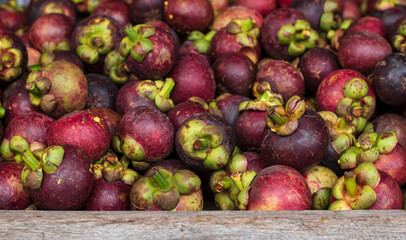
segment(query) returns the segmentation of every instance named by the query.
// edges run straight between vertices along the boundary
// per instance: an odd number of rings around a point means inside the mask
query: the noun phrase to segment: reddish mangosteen
[[[0,5],[0,21],[4,23],[7,28],[7,30],[12,32],[15,33],[22,30],[27,24],[27,16],[25,12],[25,8],[21,6],[16,2],[18,1],[7,1],[7,2]]]
[[[55,13],[63,14],[64,15],[68,17],[73,21],[77,20],[76,19],[76,14],[75,7],[72,1],[66,0],[35,0],[31,1],[29,6],[27,10],[27,15],[29,23],[31,24],[41,16],[48,14]]]
[[[251,87],[255,79],[256,73],[256,66],[248,57],[243,54],[238,52],[221,55],[214,63],[213,68],[217,85],[217,91],[219,94],[224,93],[228,93],[250,97],[252,96],[252,92]]]
[[[399,185],[399,186],[403,186],[406,182],[406,173],[405,175],[406,167],[406,150],[399,144],[396,145],[396,146],[390,153],[386,154],[381,154],[378,159],[374,164],[376,168],[389,174]]]
[[[105,15],[92,15],[80,21],[75,27],[72,33],[71,40],[71,44],[72,50],[76,52],[80,59],[84,62],[86,71],[94,73],[103,73],[103,66],[106,55],[110,52],[119,47],[120,42],[125,36],[121,26],[117,21],[110,17]]]
[[[0,147],[0,151],[2,158],[9,161],[15,159],[18,163],[22,163],[21,154],[24,150],[29,149],[37,156],[47,147],[47,135],[49,127],[56,121],[54,119],[44,114],[36,112],[29,113],[17,116],[10,121],[7,126],[5,130],[4,138],[2,142]]]
[[[344,0],[344,4],[342,14],[343,19],[349,19],[355,21],[361,18],[361,14],[358,4],[351,0]]]
[[[256,76],[256,80],[252,88],[253,90],[254,96],[258,97],[262,94],[263,90],[261,88],[263,82],[268,82],[273,92],[281,94],[285,102],[289,99],[294,95],[303,96],[305,88],[303,76],[300,71],[288,63],[284,61],[278,60],[272,60],[262,65],[259,69]]]
[[[315,47],[319,37],[317,32],[313,30],[304,15],[299,11],[292,8],[281,8],[283,9],[278,9],[268,14],[264,21],[261,33],[262,46],[271,58],[289,61],[303,54],[307,50]]]
[[[228,123],[231,127],[234,127],[238,117],[240,115],[239,108],[239,107],[241,103],[246,101],[250,101],[250,99],[244,96],[227,94],[222,94],[217,97],[215,101],[215,104],[218,109],[223,117]]]
[[[239,5],[248,7],[249,8],[254,9],[260,13],[263,17],[267,16],[268,14],[277,8],[276,4],[276,0],[259,0],[255,1],[247,0],[236,0],[234,3],[235,5]]]
[[[173,101],[169,97],[174,86],[174,81],[170,78],[166,78],[165,82],[160,80],[154,81],[149,80],[141,81],[130,81],[120,88],[115,101],[115,109],[119,114],[123,115],[130,110],[136,107],[141,106],[148,106],[156,108],[163,112],[169,111],[174,105]]]
[[[12,162],[0,162],[0,210],[23,210],[31,204],[31,200],[28,194],[28,190],[23,184],[21,177],[21,173],[23,169],[23,165]]]
[[[168,77],[173,79],[175,81],[175,85],[171,94],[171,98],[175,104],[178,104],[185,101],[191,97],[195,96],[201,98],[207,102],[211,101],[215,96],[216,85],[213,71],[210,65],[204,57],[199,54],[193,53],[189,53],[187,54],[181,55],[172,70],[169,74]]]
[[[120,122],[118,135],[113,140],[113,146],[117,152],[123,153],[128,158],[133,161],[133,165],[138,162],[155,162],[165,158],[173,151],[175,131],[169,119],[165,114],[154,108],[145,106],[140,106],[130,110],[125,114]]]
[[[126,59],[125,62],[130,72],[132,73],[141,79],[146,79],[155,80],[162,79],[172,68],[175,63],[177,52],[176,46],[173,38],[170,33],[163,29],[149,25],[141,24],[133,27],[130,25],[125,26],[123,29],[127,36],[120,42],[119,53]]]
[[[24,74],[27,66],[28,59],[27,50],[24,44],[20,38],[16,35],[11,32],[5,31],[0,31],[0,40],[1,44],[0,49],[0,54],[1,58],[0,63],[0,82],[5,83],[13,81],[17,79]]]
[[[105,120],[109,126],[111,139],[118,133],[119,125],[120,122],[122,117],[120,117],[122,116],[113,110],[108,108],[104,108],[94,107],[87,109],[87,110]]]
[[[374,112],[376,103],[375,102],[375,96],[372,85],[362,74],[356,71],[348,69],[340,69],[332,72],[323,79],[318,88],[316,96],[316,100],[319,111],[328,111],[336,113],[340,117],[345,117],[346,120],[353,123],[356,128],[356,134],[360,133],[364,128],[367,122],[372,116]]]
[[[362,31],[360,32],[350,32],[343,37],[340,43],[338,50],[338,57],[341,65],[345,68],[352,69],[360,72],[365,75],[369,75],[372,71],[375,65],[384,58],[392,53],[392,48],[390,44],[382,37],[378,35],[368,32]]]
[[[133,183],[140,178],[139,174],[133,170],[128,168],[130,162],[125,158],[119,160],[115,154],[111,153],[108,153],[94,164],[94,175],[95,181],[91,192],[83,208],[84,210],[99,211],[117,211],[130,210],[130,193]]]
[[[118,0],[108,0],[102,4],[97,7],[91,14],[92,15],[106,15],[112,18],[118,22],[121,26],[124,26],[130,22],[129,7],[124,1]]]
[[[25,90],[26,78],[27,77],[23,76],[17,80],[6,87],[2,93],[2,103],[5,110],[5,114],[4,121],[7,124],[15,117],[19,115],[31,112],[40,112],[40,109],[36,106],[32,105],[30,102],[29,92]]]
[[[21,174],[24,185],[28,186],[30,196],[34,203],[39,209],[46,210],[75,210],[81,208],[87,199],[91,191],[94,182],[92,161],[84,151],[76,146],[68,145],[52,146],[45,149],[43,154],[39,161],[28,149],[22,153],[22,159],[28,164],[24,168]]]
[[[174,42],[175,40],[175,44],[178,48],[180,45],[180,40],[178,35],[176,31],[168,25],[168,23],[163,20],[150,20],[146,22],[145,23],[145,24],[150,25],[157,27],[160,27],[169,32],[173,38]]]
[[[306,92],[314,96],[321,81],[330,73],[341,68],[336,54],[329,50],[324,48],[315,48],[306,52],[300,59],[299,63],[299,67],[304,79],[304,83]]]
[[[189,170],[183,169],[173,172],[169,169],[162,167],[154,168],[149,174],[135,182],[131,190],[130,196],[131,198],[131,208],[134,210],[141,210],[186,211],[198,211],[203,209],[203,198],[201,188],[201,180],[196,174]]]
[[[326,152],[329,144],[329,133],[324,120],[318,113],[310,109],[306,109],[305,103],[299,96],[293,96],[286,104],[285,108],[280,105],[270,107],[267,113],[266,120],[267,126],[264,130],[262,143],[260,149],[261,157],[266,166],[283,164],[294,168],[299,171],[303,171],[318,164]]]
[[[209,108],[208,104],[202,99],[197,97],[192,97],[187,100],[187,101],[179,103],[180,104],[175,105],[172,109],[168,111],[167,115],[175,129],[176,130],[181,126],[183,122],[185,122],[188,118],[197,114],[208,112]]]
[[[208,62],[212,64],[212,60],[210,54],[211,46],[211,41],[216,32],[214,31],[209,31],[206,35],[198,31],[192,31],[188,36],[186,41],[183,42],[178,51],[179,55],[185,54],[191,52],[200,54],[205,57]]]
[[[176,0],[166,0],[164,4],[164,13],[166,21],[177,31],[181,33],[186,34],[190,32],[195,30],[203,32],[208,29],[213,20],[214,14],[213,8],[211,4],[208,0],[196,0],[192,1]]]
[[[109,0],[76,0],[74,1],[73,1],[76,6],[76,8],[79,12],[84,13],[86,14],[91,13],[98,7],[108,1]],[[128,5],[128,2],[127,3]]]
[[[376,65],[372,73],[372,81],[375,88],[376,93],[379,99],[383,102],[391,106],[406,106],[406,77],[405,79],[406,71],[406,55],[403,53],[395,53],[386,57]]]
[[[73,21],[68,17],[62,14],[56,13],[53,13],[40,16],[30,27],[28,35],[29,41],[32,47],[42,52],[59,50],[63,50],[65,51],[70,50],[70,44],[72,32],[75,26]]]
[[[42,111],[55,118],[58,118],[75,110],[80,110],[84,108],[87,100],[88,92],[88,87],[86,77],[82,70],[74,64],[63,61],[54,61],[41,69],[31,72],[28,76],[26,82],[26,88],[30,93],[30,102],[35,106],[39,106]]]
[[[258,39],[260,34],[260,30],[251,18],[247,17],[246,19],[237,18],[230,21],[225,28],[223,28],[216,32],[211,41],[210,52],[211,50],[211,55],[214,60],[225,54],[233,52],[240,52],[244,54],[252,60],[255,65],[258,62],[261,56],[261,45]]]
[[[113,109],[114,107],[116,96],[119,90],[116,84],[115,84],[107,77],[103,75],[97,74],[87,74],[86,77],[88,84],[88,95],[87,102],[85,108],[96,107],[100,107],[109,108]]]
[[[262,141],[262,136],[264,129],[266,126],[266,114],[270,106],[283,105],[283,100],[281,95],[272,93],[270,90],[266,90],[258,99],[249,101],[243,102],[239,105],[238,109],[240,113],[235,122],[234,129],[236,136],[236,143],[238,147],[245,151],[259,151]]]
[[[275,165],[266,168],[259,172],[252,182],[251,185],[251,189],[249,192],[249,201],[248,210],[310,210],[312,203],[312,198],[310,189],[303,176],[297,171],[291,167],[280,165]]]
[[[309,169],[303,173],[303,177],[307,180],[306,181],[310,188],[312,196],[312,204],[311,209],[320,210],[327,210],[330,204],[330,199],[332,190],[335,184],[338,179],[337,175],[327,167],[319,166],[314,166],[313,168]]]
[[[288,8],[290,5],[292,1],[293,0],[277,0],[277,4],[279,8]]]
[[[54,145],[70,144],[82,148],[88,155],[92,161],[96,161],[98,159],[107,151],[110,145],[110,128],[105,120],[89,110],[83,110],[65,116],[59,119],[48,129],[47,142],[49,146]]]
[[[58,51],[47,51],[40,55],[39,62],[42,66],[44,66],[54,61],[66,61],[72,63],[76,65],[83,71],[84,71],[84,66],[82,61],[74,52],[70,51],[60,51],[56,50]]]
[[[217,208],[223,210],[246,210],[249,202],[249,190],[251,189],[250,184],[255,177],[264,167],[261,159],[258,153],[254,152],[241,152],[243,153],[236,154],[232,157],[224,169],[217,170],[211,174],[210,180],[210,187],[215,195],[215,203]]]
[[[130,14],[134,23],[137,24],[141,24],[146,22],[150,20],[160,20],[164,18],[164,1],[166,0],[132,0],[130,6]]]
[[[261,14],[257,11],[253,9],[243,6],[229,6],[225,11],[221,13],[215,18],[211,27],[212,30],[218,31],[223,28],[227,26],[229,22],[230,22],[234,19],[244,19],[251,18],[253,21],[257,26],[257,27],[261,29],[263,21],[263,18]]]
[[[389,175],[376,169],[372,163],[364,162],[350,172],[346,172],[344,176],[340,177],[333,188],[332,195],[336,200],[330,205],[329,210],[349,210],[372,209],[401,209],[403,197],[400,189],[395,180]]]
[[[379,19],[374,17],[368,16],[362,18],[358,20],[349,27],[347,31],[347,34],[354,32],[363,31],[376,34],[386,39],[387,37],[387,29],[384,23]]]
[[[175,139],[176,151],[181,161],[193,169],[201,171],[206,170],[216,170],[225,166],[230,158],[235,146],[235,135],[231,128],[223,118],[211,113],[201,113],[191,117],[178,128]]]
[[[379,134],[386,131],[395,131],[398,139],[398,143],[404,148],[406,148],[406,118],[400,115],[392,113],[385,113],[372,120],[375,132]]]

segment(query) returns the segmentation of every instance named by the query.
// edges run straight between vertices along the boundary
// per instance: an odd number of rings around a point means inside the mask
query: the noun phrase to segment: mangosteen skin
[[[86,108],[97,107],[101,107],[113,109],[114,107],[116,96],[119,90],[116,84],[113,83],[110,78],[103,75],[97,74],[87,74],[86,77],[88,85],[88,96],[86,106]]]
[[[87,199],[91,191],[94,182],[92,161],[86,153],[86,152],[78,147],[71,145],[62,145],[64,151],[64,155],[62,163],[54,173],[48,174],[44,173],[43,182],[42,180],[41,188],[37,190],[30,189],[29,193],[33,201],[38,208],[44,210],[75,210],[81,208]]]
[[[383,11],[375,11],[371,13],[371,16],[376,17],[382,20],[384,23],[387,29],[389,30],[391,27],[397,20],[406,15],[406,10],[404,7],[400,6],[396,6],[394,7],[393,7]]]
[[[346,83],[354,78],[358,78],[362,79],[367,83],[368,87],[368,92],[367,96],[371,96],[375,99],[375,94],[371,82],[362,74],[354,70],[348,69],[339,69],[328,74],[322,81],[317,89],[316,98],[317,105],[318,111],[327,111],[336,112],[337,104],[344,98],[343,89]]]
[[[241,53],[236,52],[232,53],[225,54],[216,59],[212,67],[214,72],[217,85],[217,94],[228,93],[248,97],[252,97],[252,92],[251,87],[255,79],[256,72],[256,68],[254,64],[248,57]]]
[[[47,140],[48,146],[55,145],[70,144],[82,148],[88,155],[92,161],[96,161],[98,159],[108,150],[111,137],[110,134],[110,129],[106,121],[102,118],[88,110],[82,110],[65,116],[59,119],[49,127],[48,131]]]
[[[268,82],[270,84],[272,92],[281,94],[284,102],[287,102],[292,96],[297,95],[301,97],[304,95],[305,87],[303,76],[300,71],[288,63],[284,61],[280,60],[273,60],[269,61],[259,68],[256,77],[256,82],[260,83],[264,82]]]
[[[316,112],[310,109],[306,109],[303,116],[298,121],[298,128],[292,135],[286,136],[280,136],[266,127],[263,134],[263,139],[260,151],[261,156],[266,166],[277,165],[286,165],[296,169],[300,172],[304,171],[308,168],[318,164],[326,152],[329,144],[330,143],[328,129],[323,118]]]
[[[342,39],[339,46],[338,51],[338,55],[339,61],[343,68],[356,70],[367,76],[371,73],[377,63],[392,53],[392,48],[388,41],[378,35],[363,31],[358,32],[351,32],[345,35]]]
[[[53,61],[66,61],[72,63],[76,65],[83,71],[84,71],[84,65],[82,61],[76,54],[71,51],[56,51],[52,53],[56,56],[55,57]]]
[[[347,33],[360,31],[364,31],[376,34],[386,39],[387,37],[387,29],[384,23],[379,19],[375,17],[367,16],[358,20],[350,26],[350,27],[347,31]]]
[[[307,94],[315,95],[318,87],[322,80],[330,73],[341,68],[336,54],[329,50],[324,48],[315,48],[307,51],[300,59],[299,63],[299,67],[304,79],[305,89]]]
[[[238,117],[240,114],[239,109],[238,109],[240,104],[245,101],[250,101],[250,98],[243,96],[237,95],[233,95],[225,98],[223,98],[219,100],[217,100],[217,106],[221,113],[222,113],[223,117],[228,123],[231,127],[234,127]]]
[[[103,119],[107,122],[108,125],[110,130],[110,135],[112,139],[117,133],[119,128],[119,124],[121,120],[122,116],[112,109],[108,108],[102,108],[94,107],[87,109],[87,110]]]
[[[377,196],[376,202],[368,209],[371,210],[395,209],[402,209],[403,203],[403,195],[401,190],[397,183],[390,175],[385,172],[378,170],[380,177],[380,181],[378,186],[374,190]]]
[[[38,50],[42,52],[49,50],[48,48],[48,44],[52,44],[56,46],[61,42],[66,41],[69,43],[73,31],[75,27],[74,22],[68,17],[64,15],[56,13],[50,13],[52,14],[47,14],[40,17],[32,24],[29,30],[28,36],[31,46]]]
[[[340,156],[334,149],[331,144],[330,142],[327,149],[327,150],[325,154],[322,158],[319,164],[321,166],[323,166],[328,168],[331,170],[339,177],[343,176],[345,171],[343,168],[342,170],[339,163],[338,165],[338,160],[340,157]]]
[[[191,101],[188,101],[177,104],[170,110],[168,111],[167,115],[175,129],[176,130],[180,127],[183,122],[184,122],[190,117],[201,113],[208,112],[206,108],[199,104]]]
[[[0,210],[23,210],[31,204],[31,200],[28,194],[28,188],[24,187],[21,179],[21,173],[23,169],[23,165],[18,164],[14,162],[0,162]]]
[[[145,172],[144,176],[149,177],[151,177],[153,172],[154,168],[158,168],[162,167],[167,169],[169,170],[173,173],[177,172],[177,171],[182,169],[186,169],[190,170],[183,162],[177,159],[163,159],[152,164]]]
[[[214,11],[212,6],[210,2],[206,0],[196,0],[192,1],[184,0],[166,0],[164,6],[164,13],[166,21],[177,31],[183,34],[186,34],[194,30],[205,32],[208,28],[212,21],[214,16]]]
[[[117,21],[121,26],[124,26],[129,23],[130,19],[129,10],[129,6],[124,1],[118,0],[109,0],[104,3],[99,5],[91,14],[92,15],[107,15],[111,17]]]
[[[262,15],[257,11],[253,9],[243,6],[230,6],[223,12],[216,16],[211,27],[212,30],[218,31],[223,28],[227,26],[228,23],[237,18],[245,19],[249,17],[255,22],[257,26],[261,29],[264,20]]]
[[[241,113],[236,120],[235,124],[234,129],[236,136],[236,143],[238,147],[245,151],[259,151],[261,146],[262,140],[262,135],[266,126],[266,111],[259,111],[249,110]]]
[[[130,196],[131,186],[126,184],[121,181],[116,181],[111,183],[105,182],[104,178],[100,178],[95,181],[91,192],[83,208],[84,210],[93,211],[119,211],[130,210]]]
[[[203,113],[192,116],[179,127],[176,133],[175,139],[175,143],[176,151],[180,160],[184,163],[189,167],[197,171],[202,171],[209,170],[203,165],[203,161],[199,161],[192,159],[188,157],[184,154],[182,145],[179,140],[180,136],[179,137],[180,130],[183,126],[187,125],[189,121],[194,120],[200,120],[204,122],[208,126],[214,126],[218,127],[221,131],[223,138],[221,144],[227,147],[231,155],[234,150],[235,144],[235,134],[233,130],[227,122],[223,118],[211,113]]]
[[[380,154],[378,160],[375,161],[374,164],[377,169],[385,172],[389,174],[397,182],[399,186],[403,186],[406,182],[406,150],[398,143],[395,147],[390,153],[386,154]]]
[[[302,19],[307,20],[303,13],[292,8],[280,8],[270,13],[265,17],[261,31],[261,37],[262,47],[271,58],[275,59],[279,59],[289,61],[295,58],[290,56],[288,52],[288,45],[284,45],[280,44],[277,34],[281,27],[288,24],[293,24],[297,20]]]
[[[277,0],[261,0],[257,1],[247,0],[236,0],[235,3],[236,5],[240,5],[245,6],[258,11],[264,17],[277,8]]]
[[[165,0],[132,0],[130,6],[130,15],[134,24],[141,24],[151,20],[159,20],[163,19],[164,15],[164,4]]]
[[[41,16],[46,15],[44,14],[57,13],[62,14],[68,17],[74,22],[76,18],[76,14],[75,7],[72,1],[68,0],[38,0],[36,1],[34,0],[30,2],[30,5],[27,10],[27,17],[30,24],[31,24],[37,19]]]
[[[24,76],[7,86],[4,90],[2,94],[2,102],[3,106],[6,111],[4,119],[5,124],[9,123],[13,118],[19,115],[31,112],[40,112],[39,107],[35,106],[30,103],[29,96],[29,92],[25,88],[26,81]]]
[[[173,78],[175,85],[171,93],[171,98],[174,102],[176,104],[186,101],[191,97],[195,96],[201,98],[207,102],[211,100],[215,97],[216,85],[213,71],[210,65],[204,57],[199,54],[192,53],[188,53],[180,56],[177,62],[168,76],[169,78]]]
[[[282,165],[274,165],[266,168],[259,172],[252,182],[251,185],[251,189],[249,193],[249,203],[248,210],[310,210],[312,202],[311,197],[311,191],[303,176],[296,170],[290,167]]]
[[[393,53],[385,58],[376,65],[372,73],[372,81],[377,95],[380,100],[388,105],[397,107],[406,106],[406,55],[403,53]]]
[[[319,22],[321,17],[324,12],[324,7],[325,1],[323,0],[293,0],[290,5],[290,7],[303,13],[308,20],[310,24],[312,29],[314,29],[318,32],[320,30],[320,26]]]
[[[165,158],[172,152],[174,145],[174,141],[175,131],[169,119],[166,115],[155,108],[145,106],[141,106],[132,109],[125,114],[120,122],[118,135],[121,139],[126,136],[130,136],[143,147],[145,154],[145,159],[142,161],[151,162],[155,162]]]

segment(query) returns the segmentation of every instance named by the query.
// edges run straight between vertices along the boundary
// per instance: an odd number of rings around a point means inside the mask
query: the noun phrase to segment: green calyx
[[[21,153],[21,159],[28,165],[24,167],[24,168],[21,174],[21,177],[23,184],[31,189],[36,190],[40,188],[43,178],[43,169],[42,171],[41,163],[28,148],[25,151]]]
[[[293,134],[297,130],[298,126],[298,121],[303,115],[305,111],[306,107],[305,101],[298,96],[292,96],[285,105],[285,109],[282,105],[274,106],[270,107],[267,113],[266,120],[267,125],[270,129],[272,131],[282,136],[287,136]]]
[[[279,30],[277,34],[280,44],[284,45],[288,45],[288,51],[290,56],[296,57],[300,56],[307,50],[316,47],[319,37],[318,33],[312,29],[309,23],[306,20],[301,19],[294,21],[294,24],[289,24],[282,26]]]
[[[55,57],[55,53],[54,55],[53,51],[45,51],[47,52],[43,52],[40,57],[39,61],[41,66],[44,66],[54,61]]]
[[[30,103],[35,106],[40,106],[42,110],[47,113],[51,112],[56,106],[56,100],[54,96],[48,93],[50,89],[52,84],[49,78],[42,76],[42,70],[35,70],[28,75],[25,88],[29,93]],[[43,105],[44,109],[42,109]]]
[[[340,178],[338,180],[334,187],[332,192],[333,196],[338,200],[331,205],[330,204],[329,210],[335,210],[352,209],[356,210],[361,209],[367,209],[371,207],[375,202],[377,197],[374,190],[378,185],[380,181],[380,175],[373,163],[366,162],[361,164],[352,171],[351,172],[347,172]]]
[[[115,48],[115,41],[113,35],[116,28],[109,20],[103,17],[98,17],[86,26],[81,29],[78,34],[78,39],[79,45],[76,50],[79,57],[85,62],[89,64],[94,64],[99,61],[99,55],[106,55]]]
[[[260,96],[260,97],[254,100],[246,101],[242,102],[239,106],[239,110],[240,112],[249,110],[266,111],[270,108],[269,107],[275,106],[279,106],[283,105],[283,100],[282,95],[278,94],[272,93],[269,86],[269,89],[270,90],[265,90]],[[265,83],[267,84],[269,85],[269,83]]]
[[[391,8],[396,7],[401,2],[398,0],[377,0],[375,4],[375,9],[380,11],[384,11]]]
[[[210,48],[210,44],[212,39],[216,32],[217,31],[211,30],[213,31],[210,31],[205,35],[202,33],[198,31],[193,31],[189,34],[188,39],[188,40],[193,41],[193,45],[196,50],[200,53],[205,54],[209,54]]]
[[[343,117],[352,122],[356,129],[356,133],[360,133],[365,127],[369,118],[371,118],[375,110],[376,102],[374,98],[370,96],[367,96],[368,92],[368,86],[365,80],[358,78],[354,78],[346,83],[343,88],[343,92],[344,98],[340,100],[337,105],[336,112],[338,116]]]
[[[398,140],[395,131],[388,131],[380,134],[373,132],[367,132],[360,135],[355,143],[355,145],[346,150],[340,157],[338,161],[342,169],[351,169],[355,167],[361,163],[373,163],[378,160],[380,154],[388,154],[394,149],[397,144]]]
[[[128,158],[133,161],[139,162],[144,160],[146,158],[146,154],[142,145],[135,140],[135,139],[130,136],[125,136],[120,139],[120,137],[116,136],[113,139],[113,147],[117,152],[122,153]]]
[[[180,130],[179,136],[181,145],[185,155],[190,158],[202,162],[205,167],[214,170],[220,169],[226,165],[229,159],[230,155],[230,151],[223,143],[223,135],[221,130],[218,126],[206,125],[203,121],[195,119],[187,122]]]
[[[0,80],[8,82],[17,79],[22,73],[22,68],[21,64],[22,62],[23,56],[22,52],[18,49],[13,47],[14,41],[7,37],[2,37],[0,40],[0,76]]]
[[[42,157],[43,169],[47,174],[51,174],[57,170],[58,168],[62,163],[64,155],[64,151],[63,147],[59,146],[50,146],[44,150]]]
[[[312,195],[312,209],[315,210],[327,210],[330,205],[330,200],[331,192],[332,192],[331,188],[323,188],[321,189]]]
[[[320,21],[320,25],[321,29],[324,29],[324,33],[321,34],[327,39],[325,40],[329,40],[330,44],[333,48],[334,49],[338,49],[341,39],[344,35],[353,22],[353,20],[351,19],[346,19],[342,22],[341,19],[338,15],[334,15],[334,19],[336,19],[331,23],[333,24],[329,24],[330,19],[328,16],[332,14],[330,13],[324,13],[327,14],[327,19],[323,21]],[[322,15],[322,19],[323,17],[325,15]]]
[[[117,181],[121,181],[128,185],[132,186],[136,180],[140,179],[140,175],[134,170],[128,168],[130,163],[130,159],[123,157],[119,160],[116,154],[112,152],[108,152],[94,164],[94,174],[95,180],[102,177],[107,181],[105,182],[111,183]]]
[[[107,54],[104,64],[104,73],[109,76],[112,81],[118,85],[123,85],[129,81],[129,76],[130,72],[125,62],[125,58],[121,56],[118,50],[113,50]]]
[[[232,20],[231,22],[227,24],[226,28],[228,33],[235,35],[236,35],[236,41],[241,45],[245,47],[255,47],[257,44],[258,38],[260,34],[260,31],[258,27],[253,20],[249,17],[245,19],[237,18]]]
[[[129,24],[124,27],[123,31],[126,33],[127,37],[123,38],[120,44],[119,48],[119,52],[123,58],[127,58],[129,54],[131,58],[139,63],[143,61],[147,54],[154,48],[154,44],[149,38],[155,34],[155,27],[150,25],[142,24],[137,25],[133,27]]]
[[[397,30],[397,33],[392,39],[391,38],[393,47],[398,51],[403,53],[406,52],[406,21],[403,21],[399,26]]]
[[[320,111],[319,113],[324,119],[329,130],[329,134],[332,147],[338,154],[342,154],[350,147],[355,143],[355,134],[356,130],[354,125],[350,122],[346,121],[344,117],[338,117],[335,113],[328,111]]]
[[[175,85],[174,79],[170,78],[166,78],[165,82],[160,80],[154,81],[149,80],[145,80],[137,84],[136,90],[138,95],[149,101],[155,101],[155,104],[161,112],[166,112],[173,108],[175,104],[169,97],[172,90]]]

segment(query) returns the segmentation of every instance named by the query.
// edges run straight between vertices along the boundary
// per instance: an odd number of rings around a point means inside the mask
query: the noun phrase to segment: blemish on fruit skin
[[[171,21],[173,18],[174,18],[172,14],[171,14],[168,16]]]
[[[57,184],[59,185],[62,181],[62,179],[58,179]]]

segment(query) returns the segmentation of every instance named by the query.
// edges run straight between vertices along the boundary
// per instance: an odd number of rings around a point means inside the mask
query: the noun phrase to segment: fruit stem
[[[22,154],[22,158],[25,163],[34,171],[40,167],[40,163],[29,149],[26,149]]]
[[[277,126],[281,126],[287,123],[290,120],[285,116],[283,116],[278,113],[277,112],[275,107],[271,107],[268,112],[267,115],[270,120]]]
[[[175,83],[173,79],[174,78],[166,78],[165,82],[162,88],[159,93],[159,95],[163,96],[164,98],[168,98],[170,95],[172,90],[175,85]]]
[[[157,170],[153,173],[152,178],[159,186],[161,190],[165,190],[168,189],[169,185],[169,183],[161,173]]]
[[[357,191],[356,175],[354,173],[350,172],[345,172],[344,177],[345,175],[345,185],[347,190],[351,197],[354,197],[356,195]]]

